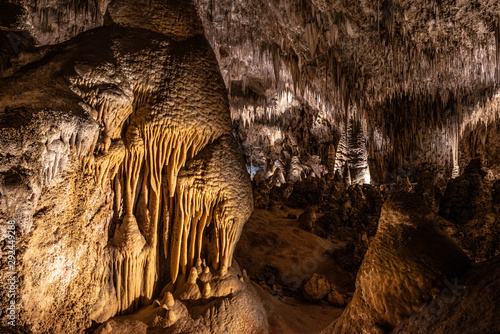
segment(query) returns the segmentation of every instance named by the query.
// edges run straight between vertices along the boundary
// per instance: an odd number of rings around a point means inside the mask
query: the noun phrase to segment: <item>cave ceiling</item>
[[[233,118],[254,118],[283,114],[287,109],[307,105],[341,131],[353,116],[363,121],[370,152],[381,151],[395,155],[408,154],[423,137],[431,137],[434,147],[441,141],[451,142],[462,133],[479,123],[487,126],[498,118],[497,100],[500,77],[500,4],[495,0],[473,1],[389,1],[269,0],[195,0],[205,31],[205,35],[215,52],[230,96]],[[15,34],[8,37],[16,46],[27,40],[39,45],[62,42],[85,30],[104,24],[109,0],[24,1],[20,2],[9,2],[11,14],[2,19],[2,29]],[[155,12],[152,5],[148,11]]]

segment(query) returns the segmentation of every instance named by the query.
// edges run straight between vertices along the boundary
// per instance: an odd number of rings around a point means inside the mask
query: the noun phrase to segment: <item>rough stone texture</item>
[[[38,1],[25,0],[15,1],[6,0],[1,2],[2,8],[2,14],[0,14],[0,24],[1,30],[10,30],[8,35],[15,46],[29,34],[32,39],[33,44],[42,45],[55,44],[63,42],[83,32],[103,25],[107,7],[111,0],[100,0],[78,1],[73,0],[55,1],[46,0]]]
[[[386,169],[391,170],[405,159],[415,157],[415,164],[433,162],[448,176],[462,168],[477,155],[481,157],[493,177],[499,173],[498,116],[498,94],[494,85],[500,80],[498,3],[492,0],[480,2],[476,5],[466,2],[455,3],[443,2],[436,3],[405,1],[377,3],[367,1],[347,3],[337,0],[329,2],[315,0],[293,1],[274,0],[266,3],[254,0],[223,1],[197,0],[196,4],[209,41],[215,50],[226,85],[230,91],[233,120],[245,143],[243,148],[248,164],[268,168],[266,159],[288,161],[287,155],[297,155],[305,162],[311,153],[320,157],[323,166],[328,164],[328,145],[337,146],[346,123],[354,116],[361,119],[364,125],[371,179],[381,183]],[[10,67],[22,45],[45,45],[65,41],[81,32],[103,25],[108,5],[111,9],[107,18],[118,23],[147,28],[156,31],[182,33],[200,31],[200,22],[187,26],[185,16],[192,17],[193,8],[178,0],[169,2],[151,1],[145,9],[136,1],[128,1],[125,7],[121,1],[97,0],[34,1],[26,0],[17,2],[5,0],[0,17],[0,40],[3,44],[0,67]],[[183,5],[176,23],[161,19],[160,13]]]
[[[498,305],[500,286],[500,258],[497,257],[486,262],[475,265],[463,276],[458,279],[453,279],[447,282],[440,295],[426,306],[398,325],[392,333],[468,333],[496,333],[500,328],[500,320],[498,316]]]
[[[437,173],[434,169],[430,164],[424,164],[418,168],[415,172],[414,179],[416,183],[414,190],[424,198],[431,209],[435,212],[439,211],[440,202],[443,195],[441,190],[439,186],[439,181],[437,177]]]
[[[312,277],[307,280],[303,287],[304,293],[305,298],[311,301],[316,302],[324,298],[328,295],[331,290],[330,284],[325,276],[314,273]]]
[[[332,291],[327,295],[327,299],[330,304],[337,307],[341,307],[344,306],[345,302],[343,297],[339,292],[334,289],[332,289]]]
[[[324,195],[326,187],[326,182],[324,178],[308,178],[304,180],[293,184],[293,188],[291,193],[287,200],[288,205],[295,207],[301,207],[305,208],[312,204],[319,204],[323,203],[324,199]]]
[[[454,230],[452,235],[467,252],[470,257],[477,261],[483,261],[491,258],[499,254],[498,245],[500,241],[500,228],[499,221],[500,213],[498,205],[495,205],[497,191],[494,184],[486,179],[487,174],[482,168],[481,160],[474,159],[465,169],[463,174],[456,178],[449,181],[447,187],[440,204],[440,215],[454,223]]]
[[[498,125],[498,91],[495,85],[500,79],[498,2],[493,0],[477,2],[373,1],[275,0],[264,2],[253,0],[221,1],[197,0],[198,6],[207,35],[215,50],[227,85],[230,89],[233,120],[240,122],[238,128],[250,137],[261,137],[260,143],[252,144],[252,152],[262,150],[261,159],[277,157],[267,153],[265,147],[280,133],[274,152],[310,146],[327,165],[328,156],[327,149],[319,150],[307,138],[317,126],[298,126],[304,140],[286,142],[290,136],[289,121],[311,117],[334,147],[338,145],[341,133],[353,115],[367,124],[365,136],[372,180],[383,183],[385,172],[394,170],[412,158],[412,165],[433,162],[447,178],[461,169],[477,154],[498,174],[498,146],[495,142]]]
[[[465,169],[463,174],[459,177],[449,181],[445,193],[441,202],[440,214],[445,218],[458,224],[463,225],[472,218],[479,215],[482,212],[487,212],[491,211],[491,193],[484,181],[486,174],[482,169],[481,160],[473,160]]]
[[[474,1],[208,0],[187,1],[181,0],[0,0],[0,221],[15,218],[19,235],[17,252],[20,275],[19,326],[38,332],[75,332],[120,313],[130,313],[145,304],[147,309],[170,280],[176,283],[168,288],[185,304],[174,311],[154,315],[162,319],[115,318],[101,328],[105,332],[160,330],[167,323],[175,331],[242,331],[247,324],[253,332],[266,327],[258,311],[251,317],[255,322],[241,320],[231,307],[247,309],[254,302],[244,286],[227,284],[238,291],[217,287],[217,281],[191,282],[193,271],[209,269],[216,278],[239,275],[231,270],[232,251],[253,206],[274,210],[282,203],[304,208],[314,204],[326,215],[313,226],[306,224],[316,234],[339,241],[346,247],[335,254],[337,263],[355,273],[370,244],[371,250],[360,272],[358,294],[353,305],[374,296],[362,295],[374,287],[366,273],[369,260],[380,260],[387,272],[375,270],[374,277],[393,277],[394,281],[382,279],[381,289],[404,280],[396,294],[403,306],[397,315],[388,297],[369,302],[377,314],[363,329],[387,330],[423,302],[409,300],[416,294],[428,301],[430,282],[440,275],[424,270],[431,249],[447,246],[431,244],[420,260],[405,248],[428,243],[417,232],[432,236],[436,228],[417,227],[398,206],[395,220],[404,224],[373,240],[383,198],[393,190],[420,193],[432,210],[452,222],[426,217],[445,227],[476,262],[498,256],[500,216],[500,139],[500,3],[495,0]],[[5,279],[7,226],[0,223],[1,279]],[[349,183],[390,182],[380,193],[373,187],[348,187]],[[384,246],[380,239],[390,244],[395,234],[401,254]],[[492,329],[490,313],[477,328]],[[245,166],[254,179],[253,202]],[[214,304],[207,296],[225,290]],[[335,165],[351,165],[335,175]],[[411,268],[398,276],[395,267]],[[392,219],[386,209],[382,224]],[[455,331],[454,326],[428,325]],[[193,305],[204,310],[193,313]]]
[[[338,264],[344,269],[355,274],[360,266],[366,251],[369,245],[369,241],[375,234],[380,213],[384,200],[379,190],[375,187],[368,185],[361,186],[351,186],[346,190],[342,190],[344,187],[331,187],[328,197],[331,200],[325,204],[325,214],[318,219],[316,226],[315,233],[326,238],[333,239],[345,243],[345,246],[334,254]]]
[[[152,305],[145,307],[132,315],[115,317],[100,326],[94,333],[99,334],[156,333],[178,334],[187,332],[200,334],[217,333],[242,333],[246,334],[255,333],[259,334],[268,333],[266,315],[263,308],[252,287],[238,278],[242,275],[240,271],[230,268],[230,275],[222,277],[215,275],[208,281],[199,281],[194,285],[212,284],[211,297],[202,300],[194,299],[182,302],[173,297],[169,291],[163,291],[164,295],[154,301]]]
[[[298,218],[298,223],[301,228],[308,231],[313,231],[315,223],[317,218],[316,213],[316,208],[310,206],[305,209],[305,210]]]
[[[456,277],[464,272],[469,264],[469,260],[460,248],[438,228],[436,215],[430,211],[423,199],[417,195],[408,193],[397,193],[384,203],[376,235],[371,242],[356,279],[356,289],[353,299],[344,312],[324,333],[366,332],[389,331],[439,294],[444,285],[444,280]]]
[[[15,63],[0,74],[1,167],[0,171],[2,263],[0,277],[3,282],[8,278],[6,236],[6,220],[15,218],[17,231],[16,251],[18,276],[17,305],[17,325],[33,333],[76,333],[118,314],[129,314],[143,306],[150,305],[170,280],[173,292],[189,283],[189,273],[203,266],[215,272],[217,278],[195,294],[193,284],[185,296],[206,297],[205,305],[211,297],[223,298],[216,309],[255,308],[253,317],[235,311],[230,324],[209,312],[206,319],[208,331],[225,332],[227,328],[240,332],[242,328],[266,330],[266,321],[246,284],[230,284],[231,279],[240,282],[235,271],[230,270],[234,246],[252,210],[252,198],[250,181],[231,131],[227,94],[213,51],[203,35],[196,11],[189,1],[156,2],[152,13],[144,3],[115,1],[108,8],[109,26],[89,30],[64,43],[21,52]],[[143,331],[145,327],[130,317],[131,330]],[[1,289],[1,304],[8,304],[7,290]],[[0,315],[4,326],[6,309],[2,308]],[[151,14],[151,22],[143,19]]]

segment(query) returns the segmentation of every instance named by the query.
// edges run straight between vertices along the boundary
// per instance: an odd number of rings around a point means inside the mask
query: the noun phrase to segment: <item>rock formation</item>
[[[384,203],[376,235],[371,242],[356,279],[356,290],[352,301],[338,320],[323,333],[335,333],[358,332],[375,333],[393,330],[401,322],[417,311],[434,297],[438,296],[444,285],[445,280],[453,279],[464,273],[469,264],[469,259],[458,246],[438,228],[437,216],[429,210],[424,201],[417,195],[406,193],[397,193]]]
[[[203,298],[226,305],[236,303],[245,309],[253,297],[246,284],[224,284],[237,278],[237,272],[230,270],[235,245],[253,208],[250,181],[231,131],[227,95],[214,55],[204,36],[195,8],[189,1],[153,2],[148,8],[143,1],[117,1],[107,7],[107,25],[81,34],[65,43],[39,48],[30,53],[22,53],[22,60],[5,72],[0,91],[2,166],[1,176],[2,220],[15,219],[17,228],[18,290],[18,326],[24,326],[34,333],[77,332],[118,314],[128,314],[152,302],[170,280],[174,285],[172,293],[192,283],[190,273],[204,267],[217,274],[202,287]],[[266,330],[265,318],[257,316],[243,320],[245,331]],[[221,321],[207,315],[207,331],[225,332]],[[171,326],[188,313],[176,310],[160,315],[167,317]],[[9,276],[7,267],[2,266],[2,280]],[[2,240],[7,237],[6,225],[2,224]],[[2,303],[9,303],[6,294],[2,292]],[[146,320],[139,327],[154,325]],[[199,292],[195,299],[203,299]]]
[[[0,0],[0,286],[0,332],[29,333],[282,333],[480,332],[499,332],[496,294],[500,233],[500,4],[498,0],[467,1],[377,0]],[[475,306],[483,285],[488,295]]]

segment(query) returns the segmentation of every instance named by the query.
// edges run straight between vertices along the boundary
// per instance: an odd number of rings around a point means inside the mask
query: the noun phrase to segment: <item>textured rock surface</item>
[[[304,291],[304,295],[309,301],[317,302],[325,297],[330,293],[331,289],[330,284],[325,276],[319,275],[315,273],[311,278],[307,280],[303,287]]]
[[[307,207],[305,210],[298,218],[299,227],[300,227],[308,231],[313,231],[315,223],[317,218],[316,213],[316,208],[312,207]]]
[[[359,269],[355,298],[334,328],[340,332],[414,330],[433,306],[425,306],[460,267],[441,263],[454,254],[466,262],[461,252],[437,229],[438,225],[459,244],[473,261],[486,261],[461,280],[474,287],[466,301],[452,302],[424,326],[431,331],[457,331],[451,321],[488,332],[495,328],[492,291],[477,310],[486,316],[481,323],[475,313],[462,317],[452,310],[472,312],[472,298],[479,299],[478,284],[494,290],[496,271],[486,278],[487,266],[495,265],[500,239],[500,3],[495,0],[473,1],[203,0],[0,0],[0,281],[7,278],[10,218],[16,220],[19,330],[37,333],[81,332],[87,328],[101,332],[299,332],[320,330],[322,311],[329,320],[338,313],[322,307],[342,306],[345,295],[333,288],[311,309],[303,299],[296,305],[285,304],[307,277],[318,271],[332,282],[333,271],[344,269],[342,291],[353,291],[353,277]],[[237,269],[232,255],[240,236],[244,242],[239,258],[249,271],[261,298],[281,302],[275,314],[258,302],[245,274]],[[256,216],[260,225],[242,236],[243,227],[254,206],[261,209]],[[1,289],[0,302],[8,302],[7,289]],[[394,197],[386,202],[377,228],[383,201],[392,193]],[[312,205],[317,208],[314,220],[309,209]],[[298,277],[283,274],[300,270]],[[3,325],[7,310],[0,309]]]
[[[470,333],[494,333],[500,329],[500,321],[498,317],[498,305],[500,286],[500,259],[497,257],[489,261],[474,266],[461,278],[448,281],[438,297],[426,306],[401,323],[395,328],[394,333],[410,333],[414,332],[433,333],[451,333],[455,332]]]
[[[100,326],[95,332],[96,334],[113,333],[119,334],[126,333],[200,333],[268,333],[267,321],[261,302],[257,299],[253,288],[248,283],[237,277],[242,277],[241,271],[229,268],[230,274],[222,277],[215,275],[207,280],[200,277],[195,279],[194,283],[187,282],[183,288],[184,289],[191,285],[198,286],[212,283],[213,287],[209,296],[204,296],[202,300],[198,298],[174,298],[170,291],[165,291],[162,297],[154,301],[152,305],[145,307],[132,315],[115,317]]]
[[[340,307],[344,306],[345,302],[343,297],[339,292],[334,289],[332,289],[332,291],[327,295],[327,299],[330,304],[334,306]]]
[[[458,246],[437,227],[437,216],[430,211],[423,200],[417,195],[400,192],[384,203],[376,235],[371,242],[356,279],[356,289],[353,299],[339,319],[324,332],[327,333],[366,332],[390,331],[436,296],[444,286],[444,280],[456,277],[464,272],[469,264],[468,258]]]
[[[245,150],[246,156],[258,150],[267,158],[276,159],[264,148],[280,133],[274,152],[304,147],[316,151],[327,166],[327,150],[317,150],[312,139],[320,128],[322,140],[337,146],[348,121],[353,114],[366,124],[365,136],[372,180],[382,183],[387,169],[391,174],[409,160],[413,165],[432,162],[447,176],[454,174],[478,154],[496,171],[498,164],[498,147],[493,140],[498,132],[498,92],[495,85],[500,79],[498,1],[464,2],[388,1],[364,1],[358,2],[303,0],[284,1],[276,0],[265,2],[249,0],[226,1],[197,0],[199,10],[209,40],[216,52],[226,84],[230,88],[233,120],[240,122],[238,129],[248,137],[262,137],[262,141]],[[313,122],[293,127],[292,137],[289,125],[299,118],[313,118]],[[298,138],[299,141],[286,143],[289,138]],[[272,129],[266,135],[262,129]]]
[[[467,252],[471,258],[477,261],[483,261],[500,254],[498,247],[500,240],[500,208],[495,203],[496,190],[494,185],[486,178],[487,174],[482,168],[481,160],[475,159],[464,169],[464,173],[458,177],[449,181],[447,187],[440,204],[440,209],[439,213],[445,218],[454,223],[452,235]]]
[[[196,294],[194,284],[185,293],[191,298],[221,298],[219,308],[254,308],[255,316],[237,318],[244,313],[234,313],[233,322],[226,324],[224,319],[206,315],[207,331],[225,332],[230,325],[238,332],[242,328],[266,330],[266,321],[246,284],[231,285],[231,279],[239,282],[236,271],[229,271],[236,242],[253,208],[250,180],[232,134],[227,95],[214,55],[204,36],[195,10],[190,2],[155,2],[151,13],[143,3],[114,1],[108,8],[109,26],[93,29],[61,44],[43,47],[24,54],[21,60],[4,72],[0,81],[1,139],[1,219],[16,219],[18,274],[17,324],[34,333],[80,332],[117,314],[127,314],[151,303],[170,280],[173,292],[189,283],[189,273],[203,265],[217,273],[217,279],[208,283]],[[133,317],[125,319],[131,330],[143,331],[145,327]],[[10,274],[3,264],[0,275],[3,282]],[[2,304],[8,304],[7,291],[1,290]],[[6,238],[6,224],[2,224],[1,241]],[[2,321],[6,321],[5,309],[1,309]]]

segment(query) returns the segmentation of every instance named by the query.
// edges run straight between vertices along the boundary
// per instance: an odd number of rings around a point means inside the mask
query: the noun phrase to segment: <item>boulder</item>
[[[327,295],[327,299],[330,304],[337,307],[341,307],[344,306],[345,302],[343,296],[337,291],[332,289],[332,291]]]
[[[313,231],[314,226],[317,218],[316,213],[316,208],[311,206],[310,206],[305,209],[305,211],[298,217],[299,227],[307,231]]]
[[[328,295],[331,290],[330,284],[328,280],[325,276],[314,273],[312,277],[305,283],[303,289],[305,298],[310,301],[317,302],[324,298]]]

